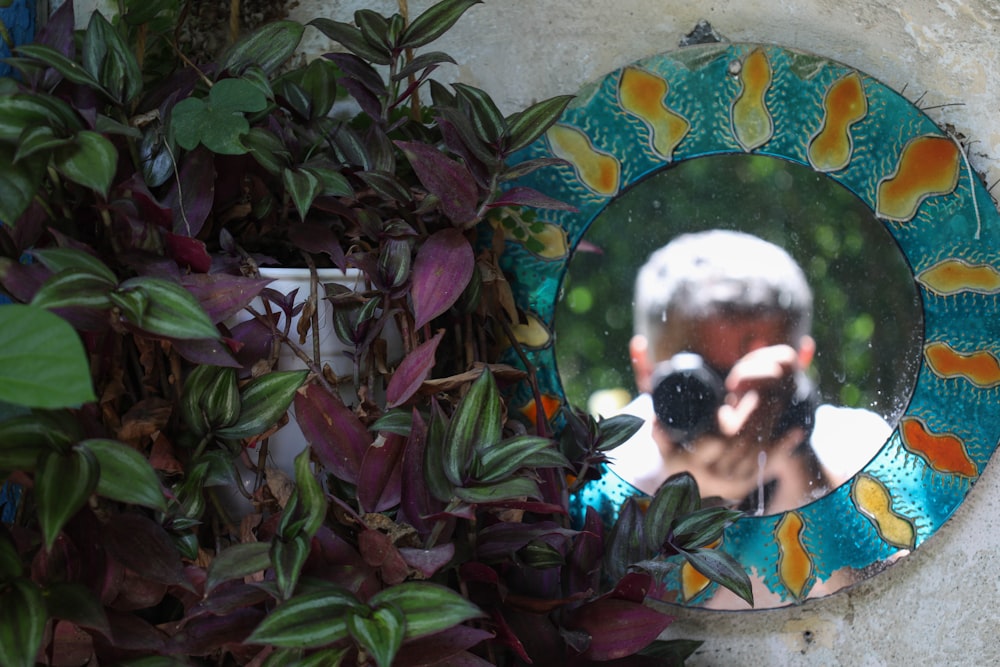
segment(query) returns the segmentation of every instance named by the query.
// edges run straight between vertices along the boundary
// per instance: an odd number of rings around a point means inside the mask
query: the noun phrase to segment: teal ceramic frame
[[[555,361],[552,332],[556,302],[573,250],[608,204],[635,184],[675,162],[711,155],[753,153],[788,160],[826,175],[858,196],[893,236],[911,268],[924,309],[923,355],[915,389],[897,428],[872,461],[843,487],[795,511],[772,516],[742,518],[726,530],[723,546],[776,597],[778,607],[821,594],[823,583],[840,570],[863,575],[918,546],[936,532],[957,508],[986,465],[1000,438],[1000,217],[987,191],[973,174],[959,145],[916,106],[878,81],[847,66],[817,56],[770,45],[714,43],[661,54],[617,70],[583,90],[555,127],[517,157],[521,160],[560,157],[567,163],[537,171],[519,181],[574,206],[576,211],[542,210],[532,237],[511,234],[500,262],[511,280],[515,300],[528,319],[516,332],[522,354],[537,368],[537,383],[556,427],[565,398]],[[690,590],[679,579],[672,582],[681,602],[697,606],[713,593],[712,587]],[[514,406],[528,410],[535,404],[530,389],[522,387],[510,397]],[[504,360],[519,366],[521,357],[511,347]]]

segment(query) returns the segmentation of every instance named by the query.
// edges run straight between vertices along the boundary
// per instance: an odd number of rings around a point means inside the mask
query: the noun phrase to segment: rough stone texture
[[[729,40],[770,43],[806,50],[853,66],[905,94],[940,124],[947,124],[968,141],[970,161],[990,185],[1000,177],[1000,5],[994,0],[678,0],[491,0],[470,10],[451,33],[435,46],[455,56],[464,67],[443,69],[441,78],[482,86],[508,113],[547,96],[575,92],[580,86],[633,61],[673,48],[703,18]],[[996,570],[1000,565],[997,519],[1000,502],[1000,473],[993,464],[947,525],[913,554],[881,574],[845,592],[795,608],[748,612],[683,611],[665,636],[706,640],[690,665],[866,665],[1000,664],[1000,645],[996,641],[995,617],[1000,613]],[[365,6],[384,12],[398,11],[396,1],[303,0],[292,16],[305,20],[319,15],[348,21],[355,9]],[[410,0],[412,15],[432,4],[427,0]],[[310,48],[324,48],[318,39]]]
[[[673,48],[702,18],[731,41],[775,43],[812,52],[845,63],[875,77],[905,95],[968,142],[970,162],[989,185],[1000,179],[1000,9],[996,0],[602,0],[489,0],[469,11],[452,33],[435,45],[463,62],[463,68],[443,68],[441,77],[483,87],[507,113],[551,95],[575,92],[580,86],[633,61]],[[706,640],[690,665],[965,665],[1000,664],[995,619],[1000,612],[998,591],[1000,491],[1000,472],[994,462],[946,526],[901,563],[850,590],[797,608],[748,612],[683,611],[665,636]],[[365,6],[384,12],[398,11],[394,0],[302,0],[291,16],[305,21],[318,15],[348,21],[354,10]],[[320,35],[313,33],[307,47],[317,53],[326,47]],[[411,0],[410,11],[414,15],[431,4],[431,0]],[[76,0],[80,9],[106,4],[103,0]]]

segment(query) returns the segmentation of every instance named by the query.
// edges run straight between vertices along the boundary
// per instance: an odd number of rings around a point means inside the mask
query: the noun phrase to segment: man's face
[[[724,374],[734,367],[738,361],[751,352],[769,346],[788,343],[784,320],[780,317],[770,316],[749,318],[720,315],[714,315],[706,318],[679,324],[686,329],[686,349],[672,351],[669,356],[681,351],[687,351],[697,353],[712,367]]]

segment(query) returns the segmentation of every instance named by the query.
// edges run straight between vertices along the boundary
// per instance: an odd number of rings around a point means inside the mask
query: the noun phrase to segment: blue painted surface
[[[36,9],[34,0],[16,0],[10,8],[0,9],[0,18],[14,43],[18,44],[28,42],[33,38],[36,27]],[[21,488],[15,485],[5,484],[0,487],[0,522],[8,523],[13,521],[21,494]],[[6,43],[0,43],[0,59],[5,59],[11,55],[10,49]],[[9,76],[14,72],[5,62],[0,62],[0,76]],[[0,296],[0,304],[9,303],[7,299]]]
[[[0,9],[0,20],[5,26],[14,44],[19,44],[27,42],[33,38],[36,27],[36,9],[34,0],[15,0],[11,7],[6,9]],[[11,55],[10,49],[6,43],[1,43],[0,48],[0,58],[5,59]],[[0,76],[8,76],[12,74],[12,69],[5,63],[0,62]]]

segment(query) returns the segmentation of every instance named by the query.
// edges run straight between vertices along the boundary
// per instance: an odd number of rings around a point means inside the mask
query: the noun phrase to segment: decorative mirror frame
[[[556,157],[566,164],[534,172],[518,181],[574,206],[574,211],[544,210],[530,229],[509,229],[501,264],[511,280],[515,300],[529,320],[514,331],[522,353],[535,368],[543,405],[557,428],[565,396],[555,363],[553,324],[556,304],[570,258],[593,221],[625,190],[675,162],[721,153],[767,155],[803,165],[845,186],[866,204],[894,238],[912,270],[925,313],[921,366],[907,410],[878,454],[845,485],[804,507],[778,515],[741,518],[726,530],[722,546],[786,605],[805,600],[816,585],[845,567],[866,574],[923,543],[953,514],[986,465],[1000,438],[1000,218],[984,185],[974,176],[959,145],[913,104],[881,83],[850,67],[810,54],[771,45],[723,43],[690,47],[648,58],[614,72],[584,89],[556,125],[519,155],[520,161]],[[680,603],[698,605],[713,592],[677,577],[674,582]],[[535,403],[530,389],[520,386],[511,397],[513,407],[531,410]],[[503,360],[522,365],[512,346]]]

